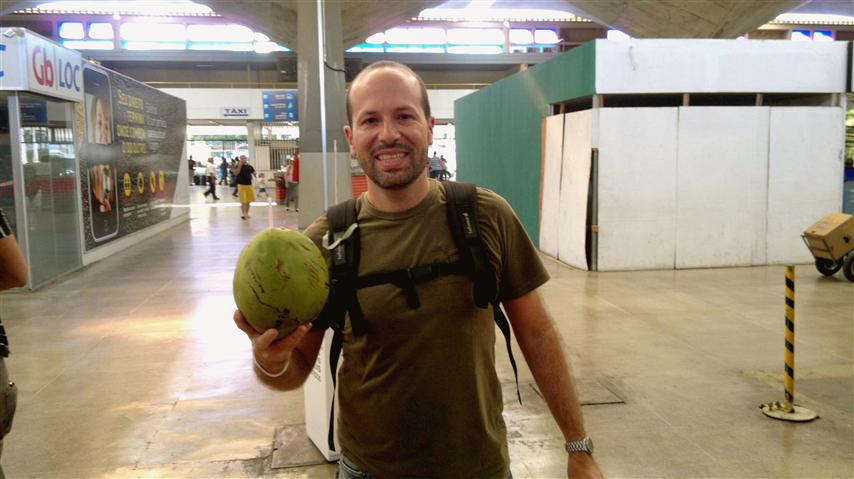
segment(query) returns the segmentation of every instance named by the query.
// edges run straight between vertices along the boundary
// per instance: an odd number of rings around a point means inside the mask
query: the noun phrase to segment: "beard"
[[[357,157],[359,164],[370,180],[381,188],[395,190],[403,189],[415,181],[420,175],[425,174],[429,160],[426,149],[420,150],[405,143],[400,142],[388,145],[379,145],[371,149],[367,158],[361,156]],[[375,159],[377,150],[392,148],[404,150],[411,160],[397,170],[384,170],[379,164],[379,160]]]

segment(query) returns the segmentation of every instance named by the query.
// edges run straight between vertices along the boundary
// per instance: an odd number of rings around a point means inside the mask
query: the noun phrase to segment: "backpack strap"
[[[517,366],[512,352],[510,325],[498,301],[497,274],[488,259],[486,247],[479,230],[479,220],[477,206],[477,190],[474,184],[442,181],[446,195],[448,220],[462,261],[466,266],[474,285],[474,302],[478,307],[485,308],[492,306],[494,320],[504,336],[509,359],[514,373],[518,399],[521,405],[521,395],[519,387]]]
[[[333,385],[333,397],[331,405],[328,438],[329,449],[335,452],[334,429],[335,392],[337,385],[337,368],[343,345],[345,314],[349,312],[354,335],[363,335],[366,331],[366,322],[356,295],[356,283],[359,269],[360,243],[355,205],[355,200],[351,198],[344,202],[330,207],[326,214],[329,227],[327,234],[323,241],[324,247],[331,251],[332,259],[330,271],[330,297],[321,314],[318,328],[332,327],[333,336],[329,354],[330,372]]]

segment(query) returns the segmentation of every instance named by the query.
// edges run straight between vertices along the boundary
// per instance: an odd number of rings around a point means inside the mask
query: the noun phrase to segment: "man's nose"
[[[400,137],[399,132],[394,122],[390,121],[384,121],[382,127],[380,131],[380,140],[384,143],[390,143]]]

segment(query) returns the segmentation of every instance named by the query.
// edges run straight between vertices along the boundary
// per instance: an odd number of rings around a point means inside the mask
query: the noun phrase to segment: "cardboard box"
[[[813,255],[817,258],[823,258],[837,261],[854,249],[854,216],[841,213],[834,213],[826,216],[803,232],[803,238]]]

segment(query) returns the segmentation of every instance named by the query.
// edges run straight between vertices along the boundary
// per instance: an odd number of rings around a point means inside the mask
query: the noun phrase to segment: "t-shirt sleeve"
[[[500,301],[517,298],[534,290],[548,281],[549,276],[533,243],[512,208],[505,199],[490,190],[478,188],[478,206],[479,222],[491,261],[498,274],[498,297]]]

